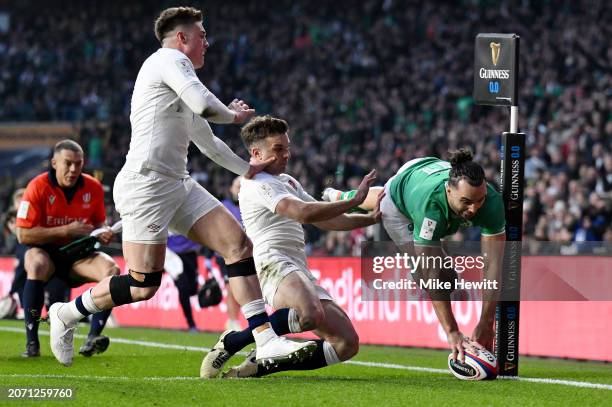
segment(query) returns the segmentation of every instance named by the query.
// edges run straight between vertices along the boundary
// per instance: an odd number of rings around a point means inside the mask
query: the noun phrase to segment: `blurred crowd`
[[[288,170],[316,197],[328,184],[340,189],[356,187],[361,176],[376,167],[381,185],[411,158],[432,155],[446,158],[448,150],[469,145],[492,183],[499,177],[500,134],[509,129],[509,112],[504,108],[477,106],[472,101],[474,38],[480,32],[514,32],[521,36],[519,127],[527,136],[526,184],[524,210],[524,237],[558,242],[612,240],[612,45],[612,7],[607,0],[459,1],[336,0],[231,2],[213,1],[195,5],[203,9],[210,47],[199,78],[225,102],[239,96],[261,112],[287,119],[291,127],[292,157]],[[161,9],[177,3],[165,1],[130,2],[20,1],[2,11],[11,15],[8,28],[0,34],[0,121],[68,121],[81,123],[80,141],[86,150],[89,170],[101,170],[108,184],[122,165],[130,141],[130,98],[136,74],[144,59],[159,46],[153,34],[153,20]],[[355,253],[360,242],[370,237],[367,231],[322,233],[306,228],[311,254],[344,255]],[[211,162],[194,148],[190,155],[190,170],[195,179],[222,199],[234,176]],[[215,133],[246,159],[237,126],[215,126]]]

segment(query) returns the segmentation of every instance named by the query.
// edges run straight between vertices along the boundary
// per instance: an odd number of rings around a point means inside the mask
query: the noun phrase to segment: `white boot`
[[[67,326],[58,316],[58,312],[61,307],[66,306],[66,303],[55,303],[49,308],[50,338],[50,343],[52,352],[57,360],[62,364],[69,367],[72,363],[74,353],[73,338],[74,331],[76,327],[76,323]]]

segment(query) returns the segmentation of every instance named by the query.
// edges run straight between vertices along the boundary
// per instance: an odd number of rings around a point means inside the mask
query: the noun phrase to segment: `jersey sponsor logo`
[[[22,200],[19,207],[17,214],[17,218],[23,219],[27,219],[30,203],[29,201],[24,201]]]
[[[52,205],[53,205],[56,199],[55,195],[50,195],[48,199],[49,199],[49,203]]]
[[[420,238],[427,240],[432,240],[433,236],[437,223],[438,222],[429,218],[425,217],[422,223],[419,235]]]
[[[61,217],[47,216],[46,221],[46,226],[48,227],[66,225],[73,222],[78,221],[84,223],[88,223],[88,218],[72,217],[67,216]]]
[[[297,191],[297,186],[294,181],[290,179],[286,182],[296,191]]]
[[[83,196],[83,202],[85,203],[89,203],[91,199],[91,193],[85,193]]]

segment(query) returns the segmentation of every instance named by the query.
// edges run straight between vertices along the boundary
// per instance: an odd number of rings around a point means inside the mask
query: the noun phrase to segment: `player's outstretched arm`
[[[305,202],[301,200],[293,198],[284,198],[276,205],[275,212],[281,215],[286,216],[301,223],[313,223],[325,221],[336,217],[357,206],[363,202],[367,196],[370,185],[375,181],[377,171],[373,170],[363,178],[358,190],[356,194],[350,200],[346,200],[334,202]]]
[[[493,350],[494,328],[495,315],[497,302],[501,288],[503,256],[504,252],[505,232],[495,235],[483,235],[481,238],[481,250],[484,255],[486,252],[484,277],[488,280],[497,282],[497,289],[483,290],[483,299],[481,316],[479,322],[475,328],[473,333],[471,339],[491,351]]]
[[[367,195],[363,203],[357,207],[365,211],[370,211],[374,210],[379,199],[384,190],[384,187],[370,187]],[[323,200],[333,202],[343,200],[351,200],[357,191],[357,190],[342,191],[331,188],[327,188],[323,195]]]
[[[250,167],[249,163],[245,161],[237,155],[221,140],[214,135],[210,126],[207,121],[201,118],[196,118],[193,129],[190,133],[190,138],[204,154],[217,164],[238,175],[244,175],[249,171]]]
[[[473,346],[468,339],[459,329],[451,308],[450,295],[453,289],[434,288],[428,290],[434,310],[442,327],[446,333],[448,342],[454,358],[464,362],[464,349],[468,348],[473,349]],[[451,281],[452,285],[455,276],[451,270],[440,269],[435,266],[435,262],[425,262],[433,264],[431,268],[423,267],[416,273],[425,281],[442,282]],[[415,254],[424,258],[441,257],[445,256],[441,247],[431,246],[419,246],[415,244]]]
[[[383,193],[379,194],[375,206],[374,210],[366,214],[349,214],[351,215],[344,214],[326,221],[314,223],[319,228],[325,230],[346,231],[369,226],[380,222],[382,215],[380,208],[380,203],[385,194]],[[369,191],[373,191],[371,187]]]

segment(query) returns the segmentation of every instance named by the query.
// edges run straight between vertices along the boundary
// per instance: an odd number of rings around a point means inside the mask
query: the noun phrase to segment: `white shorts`
[[[153,171],[134,172],[127,170],[121,170],[117,176],[113,190],[113,195],[116,209],[121,216],[123,227],[123,240],[136,243],[153,244],[167,243],[168,229],[178,234],[187,235],[195,222],[219,205],[219,201],[195,181],[191,178],[178,179]]]
[[[256,268],[262,291],[263,297],[268,305],[274,307],[273,301],[276,293],[283,278],[292,272],[296,272],[300,273],[312,282],[319,299],[333,301],[332,296],[322,287],[317,284],[317,280],[308,269],[304,252],[300,250],[285,250],[269,249],[265,254],[255,256]]]
[[[413,242],[413,222],[400,211],[391,199],[390,186],[395,176],[387,181],[384,187],[384,189],[386,196],[381,200],[380,207],[382,214],[382,222],[385,229],[395,244],[399,245]],[[409,167],[424,159],[422,158],[418,158],[409,161],[400,168],[397,173],[398,174],[404,171]]]

